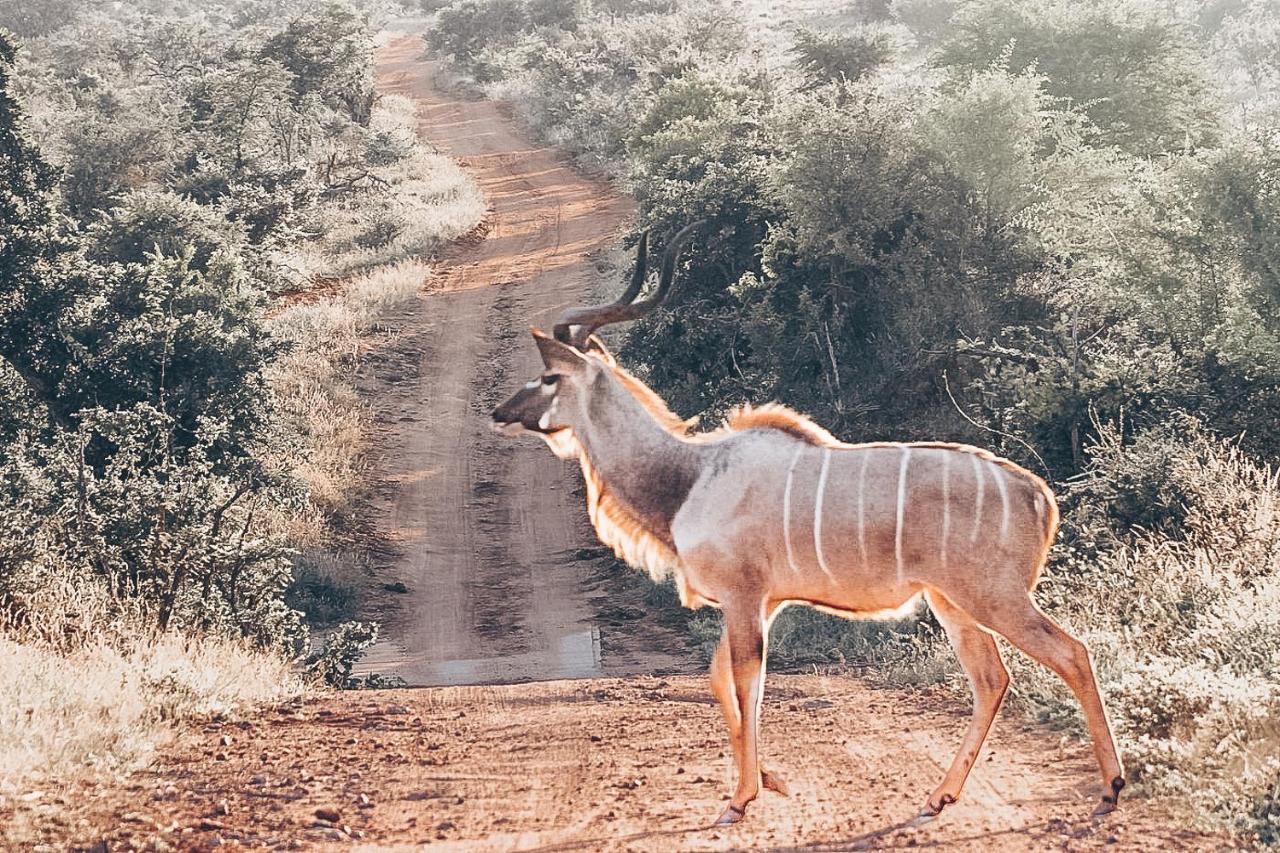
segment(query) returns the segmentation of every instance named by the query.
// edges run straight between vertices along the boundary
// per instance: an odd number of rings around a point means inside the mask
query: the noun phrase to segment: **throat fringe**
[[[617,556],[632,567],[646,571],[655,582],[660,582],[673,574],[679,574],[680,562],[678,555],[669,545],[651,533],[609,491],[585,452],[579,444],[577,453],[586,485],[589,516],[600,541],[612,549]]]

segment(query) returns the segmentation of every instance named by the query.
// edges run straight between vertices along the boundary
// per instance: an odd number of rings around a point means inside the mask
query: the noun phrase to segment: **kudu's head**
[[[553,327],[553,337],[532,329],[545,369],[492,412],[495,429],[513,435],[528,431],[541,434],[555,449],[562,439],[589,416],[589,400],[601,373],[613,366],[614,359],[594,332],[605,325],[639,318],[651,312],[663,303],[669,294],[680,248],[694,228],[702,223],[698,222],[685,227],[670,240],[664,252],[658,287],[651,297],[636,302],[645,282],[648,241],[647,232],[640,239],[635,269],[627,289],[617,301],[603,306],[578,307],[564,311]]]

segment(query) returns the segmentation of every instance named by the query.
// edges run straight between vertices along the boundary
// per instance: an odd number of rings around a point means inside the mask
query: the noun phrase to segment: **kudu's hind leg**
[[[713,688],[722,705],[733,743],[738,782],[729,804],[717,820],[717,824],[735,823],[743,817],[747,806],[759,793],[762,777],[758,754],[759,712],[764,680],[765,626],[761,607],[735,607],[726,603],[722,608],[725,630],[719,665],[713,662]],[[727,658],[728,678],[718,677],[718,671],[722,669]],[[725,680],[731,690],[724,689]]]
[[[728,640],[724,636],[718,646],[712,660],[710,673],[712,691],[718,702],[728,727],[736,766],[740,761],[740,752],[742,748],[741,734],[742,730],[733,678]],[[777,773],[767,769],[761,760],[760,766],[761,782],[764,788],[786,796],[790,794],[789,788]]]
[[[1122,767],[1094,674],[1088,650],[1082,642],[1069,634],[1041,612],[1027,596],[1008,610],[997,609],[982,618],[983,623],[1004,636],[1017,647],[1059,675],[1071,689],[1081,704],[1087,722],[1103,781],[1103,795],[1094,815],[1104,815],[1116,809],[1120,790],[1125,786]]]
[[[937,592],[929,592],[928,599],[932,610],[947,632],[958,659],[970,680],[974,705],[969,727],[948,771],[941,783],[930,796],[921,812],[921,817],[935,817],[947,805],[956,801],[981,750],[1008,687],[1009,678],[993,636],[985,631],[967,614]]]

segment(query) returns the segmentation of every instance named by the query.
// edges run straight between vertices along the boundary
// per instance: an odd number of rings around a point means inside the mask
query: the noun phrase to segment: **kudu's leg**
[[[958,659],[970,680],[974,704],[973,713],[970,724],[955,758],[941,783],[930,796],[921,812],[922,817],[936,816],[947,805],[956,801],[981,750],[1008,687],[1009,677],[993,636],[985,631],[967,614],[937,592],[929,592],[928,599],[932,610],[947,632]]]
[[[1094,750],[1103,779],[1103,791],[1101,802],[1093,814],[1100,816],[1115,810],[1120,792],[1125,785],[1122,767],[1092,667],[1089,652],[1083,643],[1069,634],[1041,612],[1027,596],[1007,609],[997,608],[982,617],[983,623],[1004,636],[1017,647],[1059,675],[1067,684],[1080,702],[1089,727]]]
[[[713,657],[711,667],[711,685],[713,694],[717,699],[729,730],[736,766],[741,762],[740,752],[742,748],[741,733],[742,729],[731,667],[729,646],[727,635],[721,641]],[[778,774],[767,769],[761,761],[760,766],[761,781],[764,788],[789,797],[789,788]]]
[[[762,608],[758,604],[741,606],[725,602],[722,607],[725,629],[723,646],[727,651],[729,674],[728,681],[732,688],[732,707],[737,723],[737,734],[719,686],[715,689],[721,699],[733,743],[738,782],[729,804],[717,820],[717,824],[728,824],[741,820],[749,803],[757,797],[762,780],[758,752],[759,716],[764,677],[765,625]],[[713,686],[716,681],[713,667]]]

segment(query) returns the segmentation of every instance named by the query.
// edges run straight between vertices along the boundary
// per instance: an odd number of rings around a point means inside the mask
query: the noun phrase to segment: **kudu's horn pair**
[[[953,762],[921,812],[932,817],[958,798],[1007,690],[1009,678],[994,636],[1002,637],[1061,676],[1083,705],[1103,783],[1098,815],[1114,810],[1125,780],[1086,647],[1038,610],[1030,596],[1057,531],[1058,513],[1053,493],[1042,480],[1009,461],[972,446],[940,443],[843,443],[802,415],[780,406],[741,409],[719,430],[693,435],[654,392],[622,368],[592,332],[606,324],[639,318],[659,306],[671,291],[678,251],[697,223],[672,236],[665,250],[658,287],[651,297],[635,302],[644,284],[648,237],[641,237],[635,274],[622,298],[610,305],[569,309],[558,319],[552,337],[533,332],[546,369],[492,413],[502,432],[536,432],[559,457],[579,462],[586,482],[588,510],[599,539],[629,563],[659,578],[673,574],[682,603],[693,608],[710,605],[722,611],[725,633],[711,665],[712,686],[728,726],[739,781],[719,822],[739,821],[762,787],[785,793],[781,778],[763,767],[759,755],[759,725],[769,625],[782,608],[798,602],[853,619],[911,610],[923,596],[945,629],[971,682],[975,704],[971,722]]]
[[[553,334],[556,340],[569,344],[580,350],[584,350],[592,333],[605,325],[638,319],[653,311],[663,303],[669,296],[679,252],[690,235],[705,222],[697,221],[686,226],[672,237],[664,251],[658,287],[650,298],[635,302],[646,281],[649,231],[642,232],[637,249],[636,263],[629,285],[619,299],[607,305],[577,307],[565,311],[553,327]]]

